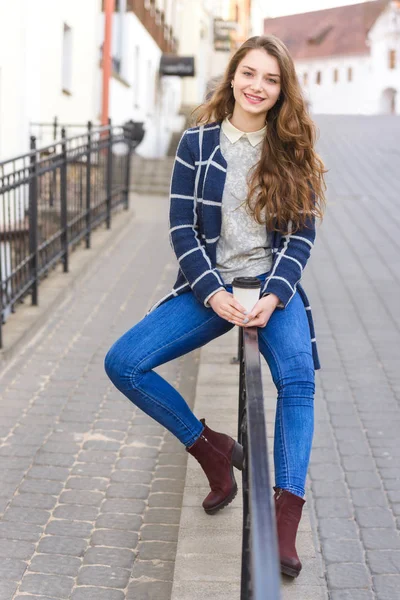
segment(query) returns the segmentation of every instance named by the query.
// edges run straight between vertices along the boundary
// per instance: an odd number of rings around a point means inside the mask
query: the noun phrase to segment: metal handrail
[[[239,359],[240,363],[238,440],[244,446],[245,462],[243,473],[243,527],[242,550],[241,600],[280,600],[280,573],[274,508],[272,505],[268,458],[267,433],[265,417],[257,327],[239,328]]]

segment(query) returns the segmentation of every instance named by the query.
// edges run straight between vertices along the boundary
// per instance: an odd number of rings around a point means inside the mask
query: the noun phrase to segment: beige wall
[[[233,36],[236,44],[237,49],[243,42],[247,40],[250,36],[251,24],[250,11],[251,0],[231,0],[230,11],[230,20],[237,20],[238,24],[238,28],[236,32]]]
[[[197,105],[203,101],[206,89],[207,82],[211,76],[213,42],[212,21],[212,14],[207,8],[207,4],[200,0],[190,0],[182,3],[180,11],[180,19],[178,32],[179,46],[179,55],[195,56],[196,77],[190,78],[183,78],[182,85],[182,105],[189,106]]]

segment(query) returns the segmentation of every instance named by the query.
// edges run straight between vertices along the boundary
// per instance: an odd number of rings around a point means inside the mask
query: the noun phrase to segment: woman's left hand
[[[280,302],[279,297],[274,294],[270,294],[259,299],[259,300],[247,316],[250,321],[242,326],[247,327],[260,327],[262,328],[266,326],[269,320],[275,309]]]

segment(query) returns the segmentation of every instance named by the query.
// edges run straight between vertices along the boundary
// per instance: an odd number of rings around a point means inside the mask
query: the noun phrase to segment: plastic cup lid
[[[246,289],[252,289],[261,288],[261,281],[256,277],[235,277],[232,283],[232,287],[234,287]]]

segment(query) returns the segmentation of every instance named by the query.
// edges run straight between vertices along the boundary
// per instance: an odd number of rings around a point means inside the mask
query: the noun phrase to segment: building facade
[[[250,14],[250,0],[116,0],[112,28],[112,73],[110,83],[109,115],[115,125],[131,120],[143,122],[146,135],[136,151],[144,157],[155,158],[165,156],[175,134],[184,128],[187,115],[205,99],[210,79],[221,76],[232,53],[251,33]],[[0,0],[0,161],[29,150],[29,135],[36,135],[40,146],[53,139],[53,121],[67,125],[67,136],[82,129],[88,121],[98,125],[101,117],[102,91],[102,48],[104,37],[104,1],[97,0],[15,0],[11,3]],[[170,56],[194,58],[194,76],[160,75],[161,58]],[[220,48],[216,39],[216,20],[228,25]]]
[[[100,122],[102,94],[102,47],[104,36],[103,0],[15,0],[11,3],[0,0],[0,161],[29,150],[29,137],[31,133],[38,137],[38,144],[50,143],[53,136],[52,123],[56,117],[59,124],[67,124],[67,134],[81,130],[89,120],[96,124]],[[180,114],[182,79],[178,77],[159,77],[161,55],[177,53],[176,29],[179,22],[179,0],[115,0],[112,43],[112,75],[110,83],[110,116],[115,124],[122,124],[130,119],[145,123],[146,135],[137,152],[149,157],[164,156],[173,133],[183,125]]]
[[[264,25],[264,32],[276,35],[287,45],[294,59],[298,76],[311,111],[315,113],[336,114],[400,114],[400,2],[391,0],[377,0],[371,2],[265,20]]]
[[[156,2],[144,0],[118,0],[115,5],[112,28],[112,74],[110,84],[110,117],[114,123],[122,123],[132,120],[144,123],[145,137],[137,149],[137,153],[146,158],[158,158],[164,156],[167,152],[173,132],[180,129],[182,125],[182,119],[179,115],[182,92],[182,79],[177,76],[160,77],[160,62],[163,54],[176,54],[178,42],[175,36],[179,17],[176,3],[171,0]],[[99,64],[97,70],[97,117],[100,113],[102,77],[101,64],[101,52],[104,36],[104,12],[99,15],[98,40]]]

